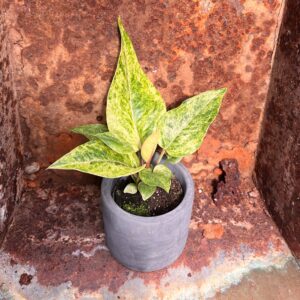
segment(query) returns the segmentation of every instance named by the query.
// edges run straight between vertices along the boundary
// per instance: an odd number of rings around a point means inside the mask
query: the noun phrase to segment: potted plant
[[[206,91],[186,100],[176,108],[167,111],[164,101],[139,64],[132,43],[119,18],[118,23],[121,36],[121,47],[117,68],[108,93],[106,113],[107,125],[98,124],[86,125],[75,128],[73,132],[82,134],[90,140],[77,147],[52,164],[49,169],[75,170],[103,177],[101,188],[102,211],[107,245],[114,257],[121,263],[131,269],[142,271],[152,271],[166,267],[178,258],[186,243],[194,195],[194,185],[190,173],[179,161],[185,156],[193,153],[199,148],[208,129],[218,112],[226,89]],[[161,150],[159,155],[157,149]]]

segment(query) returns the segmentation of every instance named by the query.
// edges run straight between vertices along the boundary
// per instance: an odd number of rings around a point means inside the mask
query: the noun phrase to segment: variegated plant
[[[162,155],[167,154],[167,162],[172,163],[180,162],[181,158],[194,152],[198,149],[210,125],[218,113],[226,89],[222,89],[207,91],[184,101],[180,106],[168,111],[161,96],[142,69],[139,63],[131,41],[119,18],[118,23],[121,36],[121,49],[115,74],[108,94],[106,114],[107,126],[100,124],[85,125],[75,128],[73,132],[82,134],[90,140],[86,143],[77,147],[52,164],[49,168],[54,169],[76,170],[107,178],[114,178],[132,175],[133,181],[125,187],[124,193],[140,193],[145,201],[155,192],[157,186],[169,192],[171,184],[172,173],[166,165],[161,163]],[[157,160],[153,163],[153,158],[158,146],[162,149]]]

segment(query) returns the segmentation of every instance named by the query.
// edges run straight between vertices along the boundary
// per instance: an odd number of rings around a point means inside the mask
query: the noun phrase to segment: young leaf
[[[107,126],[102,124],[89,124],[87,125],[83,125],[72,129],[71,131],[75,133],[81,134],[83,135],[90,140],[94,140],[99,138],[97,137],[102,133],[107,132],[108,130]]]
[[[138,166],[138,159],[135,153],[124,155],[119,154],[115,152],[103,143],[100,141],[96,140],[94,141],[90,141],[77,147],[52,164],[49,168],[54,169],[75,170],[103,177],[114,178],[131,175],[141,171],[146,166]]]
[[[167,192],[169,192],[171,184],[172,173],[169,168],[161,164],[158,164],[153,170],[149,169],[143,169],[143,170],[139,172],[140,178],[144,183],[151,186],[160,187],[166,191]]]
[[[121,50],[119,56],[117,68],[108,94],[106,114],[107,124],[110,132],[120,140],[124,140],[134,148],[140,148],[145,139],[152,133],[156,126],[159,119],[165,113],[166,109],[165,104],[159,93],[150,81],[140,66],[130,39],[124,28],[119,18],[118,23],[121,36]]]
[[[144,201],[148,199],[153,195],[156,190],[156,187],[154,186],[150,186],[142,182],[140,182],[138,186],[138,189],[142,197],[142,198]]]
[[[135,194],[137,193],[137,185],[134,183],[131,183],[127,184],[124,190],[124,193]]]
[[[159,131],[154,131],[145,141],[142,146],[141,151],[141,155],[143,159],[146,163],[148,165],[150,165],[151,160],[155,151],[156,150],[159,139]]]
[[[123,140],[120,140],[109,132],[103,132],[105,133],[98,134],[97,137],[99,139],[113,150],[118,153],[123,154],[127,154],[138,151],[138,148],[135,148],[131,145],[127,143]]]
[[[225,87],[224,89],[214,90],[205,92],[186,100],[178,107],[167,112],[161,120],[159,126],[161,133],[161,137],[159,145],[165,150],[169,156],[176,157],[182,157],[190,154],[196,151],[200,146],[209,126],[215,118],[218,112],[224,95],[226,91]]]

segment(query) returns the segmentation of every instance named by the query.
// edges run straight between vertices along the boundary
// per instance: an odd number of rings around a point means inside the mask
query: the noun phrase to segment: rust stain
[[[23,152],[21,134],[19,123],[18,106],[18,100],[14,83],[14,77],[12,49],[8,36],[9,28],[5,25],[4,10],[1,5],[0,20],[0,105],[0,134],[1,138],[0,145],[0,246],[9,225],[15,204],[19,201],[22,184],[22,171],[21,167],[23,159]]]
[[[31,188],[24,192],[22,200],[15,213],[15,217],[3,246],[13,259],[15,263],[32,265],[36,270],[37,279],[40,284],[55,286],[67,281],[71,281],[73,286],[78,288],[80,293],[88,291],[97,291],[101,286],[116,294],[129,278],[141,279],[146,285],[150,284],[159,287],[162,279],[172,270],[186,266],[193,273],[199,272],[217,258],[220,252],[227,253],[229,259],[232,252],[250,249],[255,257],[261,257],[270,251],[270,243],[274,251],[286,251],[286,247],[273,223],[265,213],[264,208],[258,193],[253,193],[249,197],[249,192],[256,189],[250,181],[241,180],[241,189],[244,196],[239,203],[233,206],[230,200],[218,208],[213,202],[210,193],[206,192],[202,181],[196,180],[196,194],[190,231],[186,247],[180,258],[167,269],[155,272],[147,273],[133,272],[120,265],[111,256],[105,245],[99,202],[100,185],[78,185],[62,183],[62,179],[53,173],[51,177],[40,171],[37,188]]]
[[[221,239],[224,233],[224,227],[220,224],[206,224],[200,227],[204,228],[202,229],[204,230],[203,235],[206,239]]]
[[[79,124],[94,123],[100,120],[105,121],[105,100],[110,82],[116,65],[119,46],[119,39],[116,23],[117,15],[121,16],[127,29],[131,36],[141,63],[145,71],[160,91],[170,108],[186,98],[204,90],[225,86],[229,88],[220,114],[210,130],[203,147],[199,152],[210,158],[205,168],[201,163],[195,162],[196,172],[206,176],[206,171],[211,171],[221,159],[235,155],[240,165],[242,176],[247,177],[252,171],[254,160],[254,149],[244,149],[245,144],[251,140],[256,146],[262,111],[264,106],[271,61],[278,12],[282,1],[183,1],[155,2],[148,0],[136,3],[131,1],[103,1],[99,2],[65,1],[55,1],[47,2],[39,1],[11,2],[9,6],[9,19],[13,28],[22,34],[21,53],[19,60],[23,62],[23,72],[18,82],[22,97],[21,112],[27,132],[27,150],[39,162],[59,157],[62,151],[53,149],[50,145],[70,128]],[[218,145],[205,153],[205,145],[218,140]],[[223,144],[228,144],[229,149],[222,149]],[[66,152],[69,147],[66,140]],[[227,153],[231,148],[231,156]]]
[[[76,173],[41,171],[37,180],[26,180],[28,188],[23,194],[3,247],[18,264],[29,264],[35,268],[37,280],[40,284],[54,286],[70,281],[81,293],[105,288],[116,294],[129,279],[141,279],[144,283],[159,287],[162,279],[172,269],[177,270],[183,266],[190,270],[186,276],[191,278],[210,264],[221,252],[230,255],[244,247],[251,250],[255,257],[261,257],[272,251],[287,251],[279,233],[265,211],[258,194],[251,198],[248,193],[256,189],[250,180],[261,117],[264,106],[274,44],[274,37],[280,1],[185,1],[78,1],[53,1],[29,0],[8,2],[7,19],[11,27],[22,36],[15,59],[21,65],[16,80],[20,100],[20,109],[27,159],[34,159],[43,167],[84,141],[81,137],[68,133],[69,129],[79,124],[105,122],[105,99],[117,60],[119,40],[116,24],[117,15],[121,16],[127,29],[131,36],[143,68],[158,88],[170,107],[178,104],[185,98],[207,89],[227,86],[229,91],[223,103],[221,111],[199,151],[183,160],[195,178],[196,192],[191,226],[186,248],[180,258],[168,269],[152,273],[141,273],[129,271],[115,261],[105,247],[99,201],[99,185],[85,185],[98,179]],[[219,161],[229,157],[236,159],[241,173],[239,187],[241,194],[240,201],[226,201],[218,208],[211,199],[212,181],[220,176]]]
[[[26,273],[22,273],[24,274],[21,274],[20,279],[19,281],[20,285],[28,285],[30,284],[33,277],[32,275]]]
[[[226,201],[234,205],[239,203],[242,197],[240,189],[240,173],[238,167],[238,163],[236,159],[223,159],[220,163],[221,168],[222,172],[220,176],[218,181],[214,182],[215,190],[213,193],[213,198],[216,205],[223,205]]]
[[[264,120],[255,169],[256,179],[258,186],[264,197],[268,208],[273,217],[295,254],[300,258],[300,221],[299,217],[300,213],[300,181],[299,173],[300,149],[299,145],[300,119],[300,109],[299,102],[300,96],[299,87],[300,83],[299,76],[299,69],[300,65],[299,56],[299,35],[296,33],[299,27],[299,15],[300,4],[296,1],[287,1],[285,16],[282,23],[281,31],[279,35],[279,42],[274,60],[273,70],[268,97],[268,103]]]

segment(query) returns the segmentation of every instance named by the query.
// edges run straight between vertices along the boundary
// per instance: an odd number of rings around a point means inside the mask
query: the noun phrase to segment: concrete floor
[[[0,260],[1,271],[0,275],[1,299],[58,300],[81,299],[87,300],[102,299],[189,299],[253,299],[262,300],[285,299],[298,300],[300,293],[300,272],[291,253],[271,219],[265,210],[262,201],[250,180],[243,180],[240,187],[241,197],[239,204],[226,203],[219,207],[213,204],[208,190],[204,183],[196,180],[196,195],[188,242],[182,256],[167,269],[149,273],[134,272],[123,267],[114,260],[106,247],[99,205],[99,185],[82,185],[58,182],[53,177],[27,181],[27,189],[15,212],[13,220],[1,249]]]
[[[238,285],[233,286],[223,293],[218,293],[214,298],[218,300],[231,300],[235,299],[252,300],[284,300],[296,300],[300,299],[300,271],[299,267],[295,261],[291,261],[285,265],[283,269],[270,268],[263,270],[255,270],[247,275],[240,281]]]

